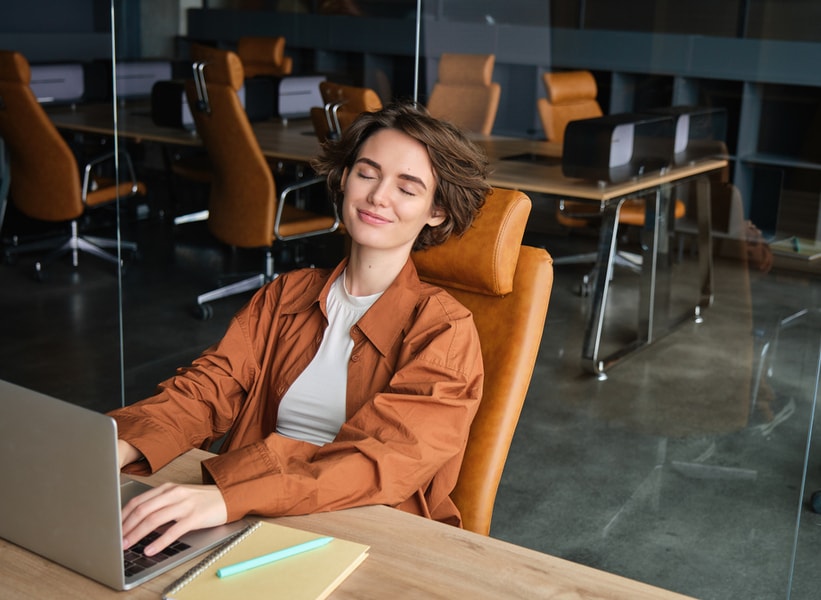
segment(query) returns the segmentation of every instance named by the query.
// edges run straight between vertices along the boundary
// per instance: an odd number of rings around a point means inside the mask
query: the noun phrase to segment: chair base
[[[4,257],[8,262],[20,254],[52,249],[46,256],[35,263],[35,270],[37,279],[44,279],[44,267],[59,258],[70,253],[73,267],[77,268],[79,264],[79,254],[83,252],[97,257],[105,261],[123,267],[123,262],[117,255],[106,250],[119,248],[135,253],[137,252],[137,244],[133,242],[93,236],[79,236],[77,221],[71,221],[71,233],[67,237],[53,238],[11,246],[4,249]]]
[[[264,272],[252,275],[230,284],[222,286],[198,296],[194,311],[195,316],[201,320],[209,320],[213,315],[213,308],[207,303],[220,299],[229,297],[249,291],[257,290],[267,283],[274,280],[278,275],[274,270],[273,249],[267,248],[265,254],[265,268]]]

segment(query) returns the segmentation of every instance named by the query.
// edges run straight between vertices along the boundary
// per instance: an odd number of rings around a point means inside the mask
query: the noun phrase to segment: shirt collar
[[[416,307],[421,291],[421,285],[413,260],[409,257],[405,265],[396,278],[381,296],[359,321],[357,325],[362,332],[383,355],[387,354],[397,338],[401,335],[409,317]]]
[[[402,333],[404,325],[415,308],[421,293],[421,284],[413,261],[410,257],[396,278],[381,296],[357,323],[358,327],[383,356],[387,354],[395,341]],[[342,273],[348,262],[346,257],[332,271],[323,273],[325,277],[318,277],[309,284],[304,291],[282,308],[284,313],[297,313],[308,309],[316,302],[327,320],[327,299],[332,284]]]

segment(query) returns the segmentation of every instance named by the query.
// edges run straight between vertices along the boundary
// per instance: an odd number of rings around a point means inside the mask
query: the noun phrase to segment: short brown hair
[[[433,204],[445,214],[444,222],[435,227],[425,226],[415,241],[413,249],[420,250],[441,244],[452,234],[461,235],[469,228],[491,189],[487,181],[488,161],[486,155],[454,125],[431,117],[423,106],[408,102],[401,102],[388,105],[380,111],[362,113],[337,141],[324,142],[320,155],[311,164],[318,174],[327,176],[328,191],[333,202],[339,207],[343,199],[342,178],[344,171],[352,168],[365,141],[380,129],[393,129],[405,133],[425,146],[431,161],[436,182]]]

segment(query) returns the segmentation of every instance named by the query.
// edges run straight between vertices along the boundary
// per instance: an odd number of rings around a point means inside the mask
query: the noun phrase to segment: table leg
[[[696,182],[698,231],[698,249],[700,286],[700,297],[695,309],[695,318],[698,323],[703,322],[702,311],[712,305],[714,299],[713,272],[712,228],[711,219],[711,184],[710,177],[699,177]]]
[[[590,312],[587,322],[583,345],[582,358],[583,367],[603,380],[607,378],[605,372],[607,365],[604,360],[599,360],[599,354],[602,338],[605,314],[609,291],[609,285],[615,260],[617,243],[618,215],[623,200],[616,202],[608,202],[603,208],[596,264],[594,268],[593,276]]]
[[[671,280],[670,265],[670,244],[674,215],[673,185],[665,184],[655,189],[655,194],[646,201],[645,227],[642,233],[643,259],[638,312],[638,329],[636,339],[604,357],[600,355],[611,278],[617,251],[618,215],[624,199],[606,203],[602,213],[602,221],[596,267],[594,273],[590,312],[586,327],[582,353],[582,365],[585,370],[594,374],[601,380],[607,380],[606,370],[627,355],[650,344],[658,337],[667,333],[675,326],[694,315],[689,312],[683,316],[674,317],[670,313]],[[713,273],[710,207],[710,182],[708,177],[702,176],[697,179],[699,235],[699,270],[700,296],[695,308],[695,319],[700,323],[702,311],[711,305],[713,298]]]
[[[645,225],[641,233],[643,252],[643,258],[639,302],[637,343],[643,345],[651,343],[669,322],[669,314],[671,287],[670,266],[670,224],[674,222],[674,217],[671,213],[674,203],[672,196],[672,185],[659,186],[654,195],[645,200]]]

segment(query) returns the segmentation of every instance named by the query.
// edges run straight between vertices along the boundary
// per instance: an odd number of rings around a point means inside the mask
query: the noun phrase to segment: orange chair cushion
[[[548,100],[554,105],[573,104],[597,99],[597,87],[595,79],[589,71],[568,71],[566,72],[554,72],[544,73],[543,80],[547,93]]]
[[[292,68],[292,58],[284,56],[285,38],[281,36],[267,37],[243,36],[238,40],[237,53],[241,60],[247,77],[253,77],[260,75],[282,76],[291,74]]]
[[[543,79],[547,94],[547,98],[540,98],[537,102],[537,107],[546,136],[549,141],[561,143],[568,123],[575,120],[602,116],[602,111],[597,100],[597,86],[595,80],[589,71],[569,71],[567,72],[545,73]]]
[[[619,212],[619,223],[639,227],[643,226],[645,222],[645,201],[641,199],[631,199],[625,201],[622,205]],[[679,219],[685,216],[686,212],[686,207],[683,201],[676,199],[674,209],[674,218]]]
[[[443,244],[423,251],[414,252],[413,258],[420,276],[433,284],[455,288],[491,296],[503,296],[511,292],[522,239],[530,210],[530,200],[520,192],[511,190],[493,189],[468,233],[470,238],[466,243],[462,237],[453,236]],[[513,196],[515,201],[506,201]]]
[[[442,83],[460,85],[482,85],[487,86],[491,84],[495,60],[495,55],[491,54],[482,55],[443,53],[440,58],[438,69],[438,82]]]
[[[438,71],[438,79],[432,90],[427,103],[427,109],[434,117],[447,120],[466,130],[483,134],[490,134],[495,121],[501,94],[501,86],[491,80],[496,55],[448,54],[441,54]]]

